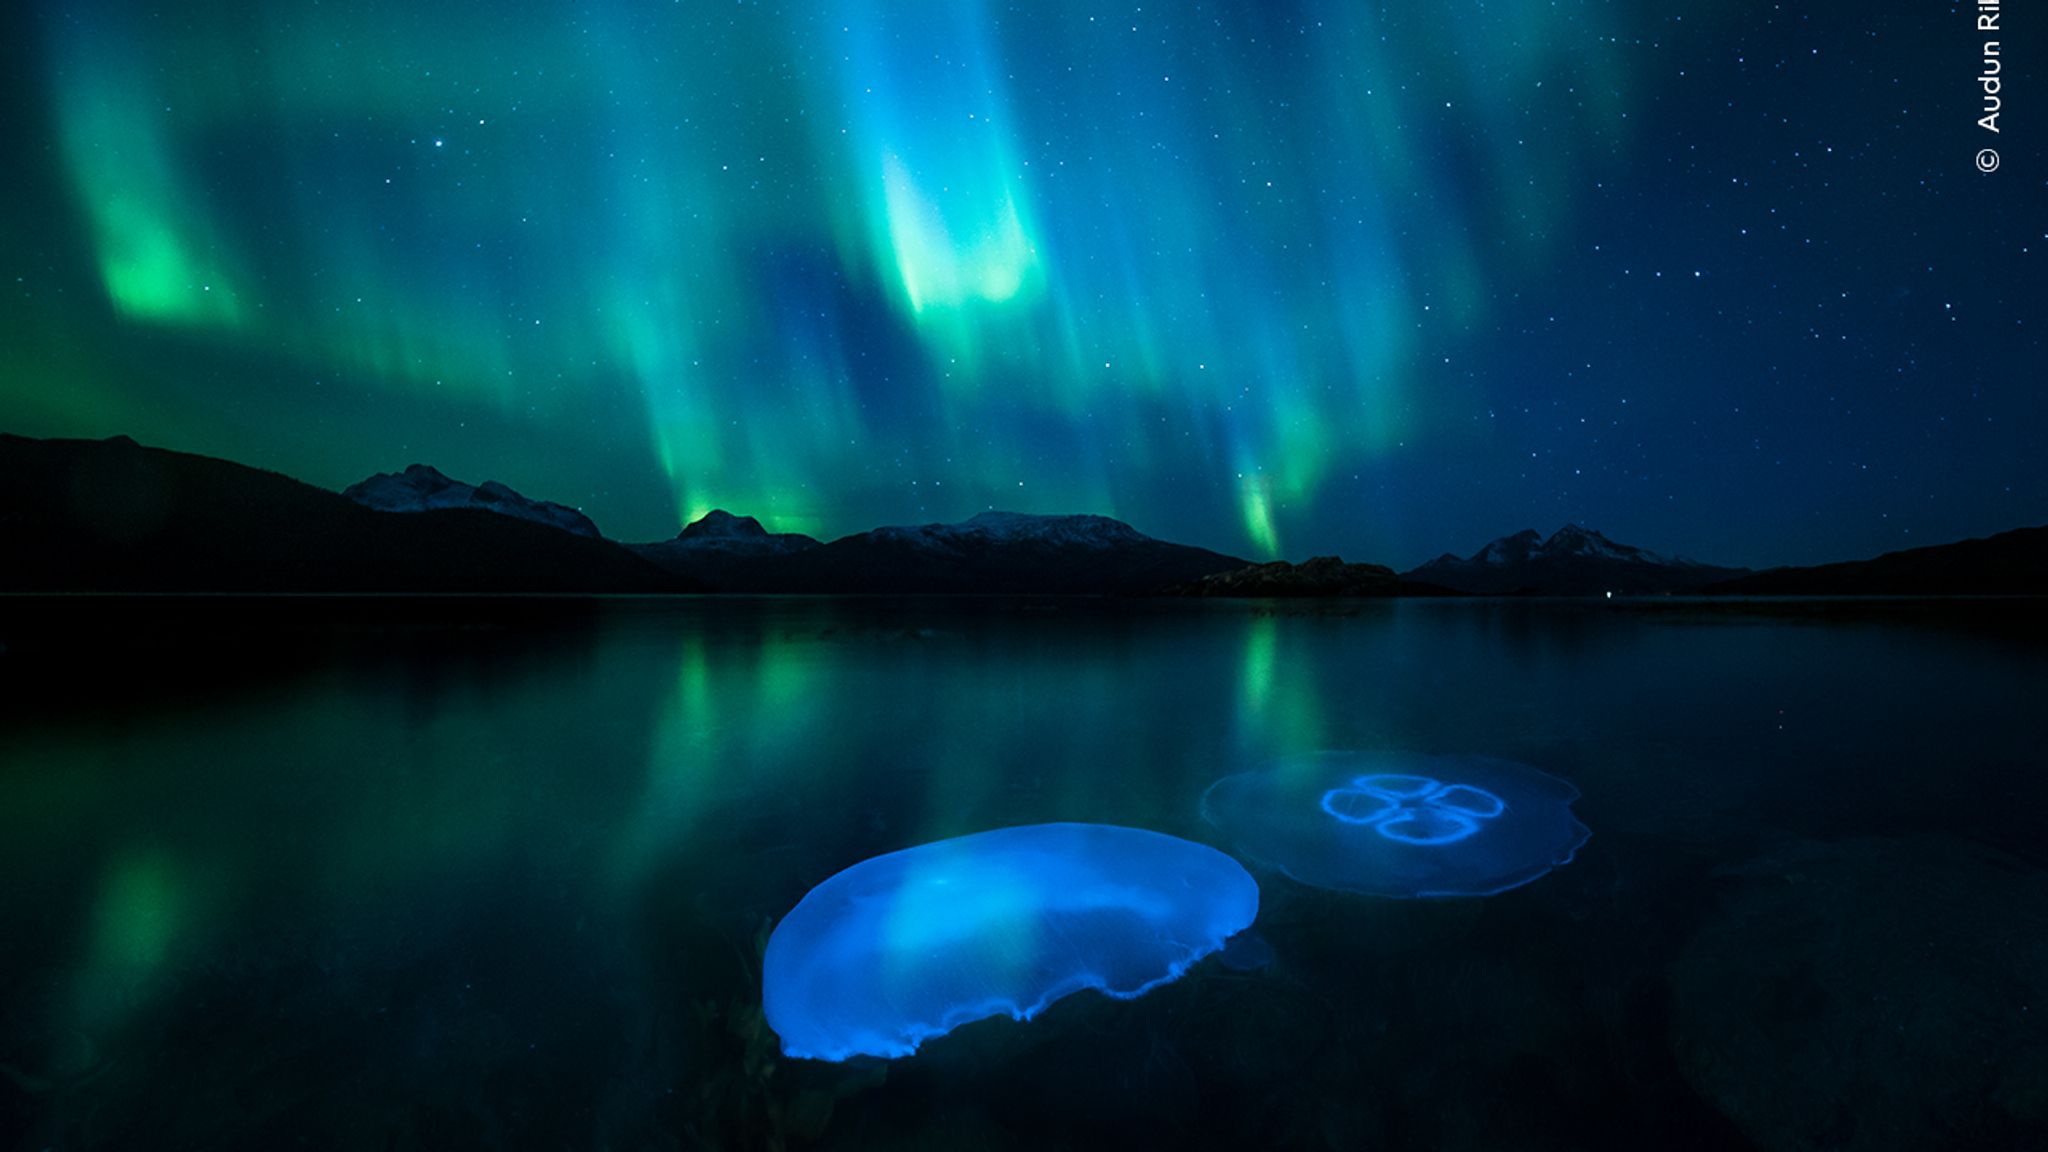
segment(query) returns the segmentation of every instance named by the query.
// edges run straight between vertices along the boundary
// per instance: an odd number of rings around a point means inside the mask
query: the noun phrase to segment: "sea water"
[[[8,1147],[1071,1147],[1515,1149],[2021,1147],[2048,1143],[2048,878],[2041,837],[2048,634],[2024,603],[1713,606],[1452,601],[1311,604],[892,600],[678,600],[591,602],[8,602],[0,616],[0,1130]],[[1070,995],[1022,1025],[1006,1016],[964,1025],[891,1062],[788,1060],[762,1014],[762,960],[770,933],[812,888],[860,860],[994,828],[1073,821],[1147,829],[1229,851],[1200,801],[1219,778],[1331,749],[1499,757],[1570,782],[1591,840],[1540,881],[1482,898],[1419,902],[1308,887],[1247,859],[1261,889],[1254,965],[1212,956],[1138,999]]]

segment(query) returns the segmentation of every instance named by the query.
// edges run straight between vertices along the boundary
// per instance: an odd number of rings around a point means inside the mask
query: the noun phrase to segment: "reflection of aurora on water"
[[[1266,770],[1229,776],[1213,785],[1203,799],[1204,816],[1231,839],[1236,851],[1309,885],[1399,898],[1491,895],[1525,884],[1571,860],[1590,833],[1570,811],[1578,792],[1570,784],[1525,765],[1486,757],[1400,753],[1326,752],[1285,760]]]

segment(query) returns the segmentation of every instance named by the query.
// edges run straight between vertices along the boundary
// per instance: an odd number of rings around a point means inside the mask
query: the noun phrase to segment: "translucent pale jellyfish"
[[[1259,905],[1257,885],[1239,863],[1212,848],[1150,831],[1104,825],[1067,823],[1012,827],[939,842],[875,857],[841,871],[809,892],[771,935],[763,965],[765,1015],[788,1056],[837,1061],[860,1055],[899,1057],[965,1023],[1001,1014],[1025,1021],[1068,994],[1090,988],[1128,1000],[1176,978],[1252,923]]]
[[[1226,777],[1212,786],[1203,799],[1203,814],[1245,855],[1308,885],[1399,898],[1490,895],[1523,885],[1570,861],[1590,834],[1570,810],[1579,793],[1570,784],[1523,764],[1479,756],[1400,753],[1326,752],[1285,760],[1268,769]]]

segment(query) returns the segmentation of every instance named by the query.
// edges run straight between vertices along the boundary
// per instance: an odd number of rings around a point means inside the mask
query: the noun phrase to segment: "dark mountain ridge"
[[[990,510],[960,523],[883,527],[811,547],[737,560],[723,573],[725,590],[788,593],[996,593],[1119,594],[1141,592],[1245,565],[1244,561],[1204,549],[1156,540],[1115,519],[1091,515],[1034,515]]]
[[[1992,536],[1883,554],[1873,559],[1803,567],[1779,567],[1708,585],[1699,590],[1708,595],[1836,596],[2048,595],[2048,526],[2015,529]]]
[[[1615,542],[1593,529],[1568,523],[1547,539],[1532,529],[1497,539],[1467,558],[1447,554],[1404,574],[1404,578],[1475,595],[1512,595],[1591,596],[1609,592],[1632,595],[1686,592],[1745,573],[1746,569],[1714,566],[1679,557],[1667,557],[1636,546]]]
[[[666,541],[627,545],[633,552],[665,570],[723,590],[746,584],[748,573],[756,564],[820,546],[820,542],[810,536],[794,533],[769,533],[753,516],[737,516],[718,508],[685,526],[676,537]]]
[[[1450,589],[1400,578],[1387,566],[1365,563],[1346,563],[1338,556],[1325,556],[1295,564],[1285,561],[1269,562],[1213,574],[1162,589],[1161,595],[1245,598],[1336,598],[1458,595]]]
[[[580,512],[488,482],[473,488],[424,465],[374,477],[342,495],[232,462],[137,445],[133,440],[40,440],[0,433],[0,592],[646,593],[650,592],[1134,594],[1325,597],[1478,594],[1705,593],[1719,595],[2041,595],[2048,592],[2048,526],[1842,563],[1752,573],[1658,555],[1571,524],[1546,539],[1531,530],[1496,540],[1469,558],[1448,555],[1403,574],[1331,557],[1261,564],[1153,538],[1107,516],[985,512],[959,523],[884,527],[823,543],[800,533],[769,533],[756,519],[716,509],[663,542],[624,546],[602,538]]]
[[[566,593],[690,591],[694,586],[641,560],[617,544],[490,511],[462,507],[400,513],[375,511],[341,495],[281,475],[207,457],[141,446],[124,436],[106,440],[38,440],[0,433],[0,591],[275,593]]]

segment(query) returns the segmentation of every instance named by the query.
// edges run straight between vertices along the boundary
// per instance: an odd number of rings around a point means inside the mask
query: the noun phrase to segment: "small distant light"
[[[1605,592],[1605,598],[1611,600],[1614,594],[1611,590]]]

